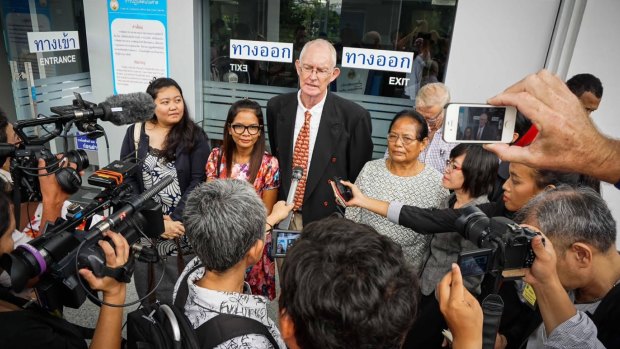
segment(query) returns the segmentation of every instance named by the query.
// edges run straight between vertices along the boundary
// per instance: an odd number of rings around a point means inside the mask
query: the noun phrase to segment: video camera
[[[22,141],[19,145],[5,144],[0,144],[0,158],[11,157],[11,174],[16,189],[13,200],[16,205],[20,204],[23,197],[31,201],[41,201],[41,195],[38,181],[39,173],[38,159],[43,159],[47,162],[45,168],[49,174],[55,174],[63,190],[70,194],[77,192],[81,184],[81,179],[78,173],[89,166],[87,154],[81,150],[67,152],[60,160],[45,147],[46,143],[62,134],[66,135],[74,124],[80,132],[84,132],[89,138],[93,139],[104,135],[103,127],[97,124],[98,120],[109,121],[116,125],[122,125],[145,121],[152,118],[155,107],[151,96],[145,93],[134,93],[111,96],[99,105],[83,100],[79,93],[74,93],[75,98],[71,105],[53,107],[49,109],[56,115],[28,120],[17,121],[14,125],[14,131]],[[64,158],[78,165],[77,171],[70,168],[61,168],[59,165]],[[16,219],[18,219],[19,210],[16,210]]]
[[[81,180],[79,172],[89,167],[89,160],[85,150],[74,150],[66,152],[60,158],[42,145],[28,145],[23,143],[18,145],[4,144],[0,144],[0,158],[11,157],[10,169],[11,175],[15,184],[15,189],[19,191],[19,202],[23,196],[29,201],[41,201],[42,199],[38,177],[43,176],[38,173],[40,169],[38,163],[39,158],[45,160],[46,165],[44,168],[48,174],[55,174],[58,182],[63,191],[69,194],[75,193],[81,185]],[[60,166],[66,160],[77,165],[76,169]]]
[[[106,189],[90,204],[84,209],[73,214],[69,220],[57,221],[55,225],[48,226],[44,234],[24,245],[18,246],[13,252],[1,256],[0,265],[10,276],[13,291],[21,291],[32,278],[40,277],[34,287],[40,302],[47,310],[61,310],[63,306],[78,308],[85,300],[88,290],[81,281],[77,272],[81,268],[88,268],[98,277],[104,276],[104,270],[106,266],[105,254],[96,243],[103,238],[102,233],[111,229],[122,234],[131,245],[137,242],[141,235],[151,239],[159,236],[164,230],[161,206],[150,198],[174,181],[171,176],[164,178],[140,195],[131,195],[127,183],[112,189]],[[117,207],[113,214],[96,224],[87,231],[75,230],[85,220],[109,207]],[[127,268],[117,279],[128,282],[133,270]],[[154,248],[150,254],[157,262],[157,254]]]
[[[463,213],[456,221],[457,231],[465,238],[477,245],[480,249],[460,253],[458,262],[463,276],[479,275],[488,273],[503,274],[504,278],[514,278],[524,275],[505,271],[518,271],[532,266],[535,256],[531,244],[532,239],[539,234],[504,217],[498,217],[488,218],[478,207],[472,206],[461,209]]]

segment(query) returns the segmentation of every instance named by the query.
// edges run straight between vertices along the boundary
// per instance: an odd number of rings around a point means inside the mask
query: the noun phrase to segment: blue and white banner
[[[28,32],[27,35],[30,53],[50,52],[80,49],[78,31],[59,31],[57,32]]]
[[[291,63],[293,59],[292,53],[293,51],[293,43],[287,43],[261,41],[239,40],[232,39],[230,42],[230,46],[229,50],[231,58],[249,60],[267,61],[276,62]]]
[[[167,5],[166,0],[108,0],[108,16],[110,32],[110,43],[111,47],[114,90],[114,94],[145,91],[150,81],[155,77],[168,77],[167,14]]]
[[[342,66],[344,67],[396,72],[409,73],[412,71],[413,57],[413,52],[381,50],[348,47],[344,47],[342,55]]]

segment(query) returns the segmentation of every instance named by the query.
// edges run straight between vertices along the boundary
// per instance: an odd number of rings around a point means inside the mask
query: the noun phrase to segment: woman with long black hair
[[[189,246],[183,237],[185,231],[181,220],[186,199],[191,190],[205,180],[204,168],[210,149],[206,134],[191,119],[183,97],[182,90],[175,80],[168,78],[159,78],[152,81],[145,91],[152,96],[156,106],[153,118],[144,123],[139,123],[128,127],[121,150],[121,158],[135,157],[142,169],[126,180],[133,185],[134,193],[141,193],[148,189],[165,176],[172,176],[174,181],[152,198],[161,204],[164,217],[165,230],[156,245],[160,255],[177,256],[189,253]],[[184,266],[178,256],[179,264],[171,263],[166,271],[167,276],[157,288],[157,297],[161,300],[171,300],[174,283]],[[140,297],[144,297],[149,290],[160,277],[149,271],[150,277],[147,278],[146,263],[136,263],[136,288]]]

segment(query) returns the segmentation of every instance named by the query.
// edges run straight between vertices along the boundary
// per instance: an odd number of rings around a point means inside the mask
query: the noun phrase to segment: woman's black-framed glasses
[[[247,126],[240,124],[230,124],[230,126],[236,134],[241,135],[247,130],[249,135],[254,135],[258,134],[263,127],[262,125],[251,125]]]

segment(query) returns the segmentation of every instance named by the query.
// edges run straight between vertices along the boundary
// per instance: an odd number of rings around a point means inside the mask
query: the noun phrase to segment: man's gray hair
[[[616,224],[608,207],[600,195],[588,187],[581,187],[575,188],[568,186],[561,186],[544,191],[531,200],[520,210],[515,218],[517,222],[527,223],[537,226],[553,243],[560,253],[574,243],[579,242],[590,244],[600,251],[604,252],[615,245],[616,235]]]
[[[450,102],[450,94],[449,90],[445,84],[438,82],[436,83],[430,83],[423,86],[418,92],[416,98],[416,107],[426,107],[439,106],[443,108]]]
[[[302,49],[299,56],[299,61],[303,63],[303,57],[307,48],[314,45],[319,45],[319,44],[327,47],[330,51],[331,56],[333,65],[329,68],[333,68],[336,66],[337,60],[337,53],[333,45],[328,41],[324,39],[316,39],[311,41],[310,41],[305,44]]]
[[[185,231],[190,244],[207,270],[221,272],[228,270],[242,260],[248,251],[259,239],[264,240],[265,234],[266,210],[262,201],[256,193],[254,187],[245,181],[229,179],[227,180],[216,180],[199,185],[190,193],[186,203],[183,216]]]

